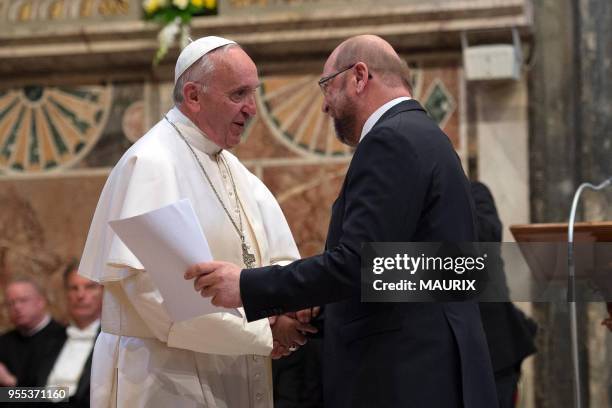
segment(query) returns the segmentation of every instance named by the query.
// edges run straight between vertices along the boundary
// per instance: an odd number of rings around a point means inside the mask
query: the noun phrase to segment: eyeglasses
[[[323,93],[325,93],[329,84],[328,80],[329,81],[339,75],[353,68],[356,64],[357,63],[353,63],[345,68],[338,71],[333,74],[327,76],[322,78],[318,81],[318,84],[321,89]]]
[[[318,81],[318,84],[324,94],[326,93],[327,88],[329,85],[329,81],[339,75],[351,69],[357,65],[357,63],[354,63],[336,72],[335,73],[322,78]],[[368,79],[373,79],[372,75],[368,72]]]

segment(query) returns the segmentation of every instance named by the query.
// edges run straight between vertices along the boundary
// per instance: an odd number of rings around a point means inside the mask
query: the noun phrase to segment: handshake
[[[186,280],[194,279],[194,289],[204,297],[210,297],[212,305],[229,308],[236,308],[243,305],[240,290],[240,276],[242,272],[242,268],[232,263],[219,261],[211,261],[193,265],[183,274]],[[315,307],[281,315],[269,317],[269,321],[273,337],[273,349],[270,358],[277,359],[287,356],[307,342],[306,335],[316,333],[317,329],[309,323],[319,314],[321,308]]]
[[[315,307],[295,312],[269,317],[269,321],[273,337],[273,349],[270,356],[273,359],[278,359],[289,355],[307,342],[306,334],[315,334],[318,330],[310,324],[311,320],[315,318],[319,313],[320,307]]]

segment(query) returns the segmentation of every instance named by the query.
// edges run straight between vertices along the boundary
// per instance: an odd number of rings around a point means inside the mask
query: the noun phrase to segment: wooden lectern
[[[568,242],[568,223],[543,223],[541,224],[531,224],[513,225],[509,228],[517,242]],[[604,222],[589,222],[575,223],[574,230],[575,237],[574,242],[612,242],[612,221]]]
[[[577,278],[588,278],[604,291],[609,301],[610,285],[612,279],[612,221],[604,222],[584,222],[575,224],[574,229],[575,256],[577,260],[577,265],[581,265],[576,274]],[[550,245],[541,247],[521,245],[531,243],[568,243],[568,223],[548,223],[546,224],[534,224],[514,225],[510,226],[510,230],[515,238],[527,263],[534,274],[543,274],[543,280],[562,280],[567,281],[567,271],[565,267],[563,274],[559,275],[560,268],[556,270],[557,275],[553,276],[555,267],[546,267],[555,259],[566,258],[562,261],[567,263],[567,247]],[[611,244],[597,247],[588,244],[602,243],[603,242],[610,242]],[[563,254],[553,253],[554,250],[563,251]]]
[[[605,299],[610,301],[610,291],[605,289],[612,280],[612,252],[607,248],[598,248],[594,245],[583,245],[582,255],[596,259],[591,264],[591,268],[580,268],[576,273],[572,265],[571,273],[578,277],[589,275],[596,285],[604,289]],[[518,243],[526,243],[549,242],[563,242],[568,243],[568,223],[552,223],[547,224],[513,225],[510,230]],[[612,222],[590,222],[574,223],[573,236],[573,244],[585,243],[612,242]],[[578,340],[575,295],[571,295],[572,301],[569,301],[572,354],[574,374],[574,408],[582,408],[578,346]],[[531,250],[525,245],[526,251],[521,248],[527,262],[532,271],[541,269],[541,254],[536,254],[538,250]],[[607,302],[608,318],[602,322],[612,331],[612,302]],[[575,210],[581,189],[583,185],[575,195],[570,218],[570,222],[574,221]],[[580,252],[574,244],[574,257],[580,259]],[[574,278],[568,282],[568,288],[574,285]],[[568,301],[570,296],[568,291]]]

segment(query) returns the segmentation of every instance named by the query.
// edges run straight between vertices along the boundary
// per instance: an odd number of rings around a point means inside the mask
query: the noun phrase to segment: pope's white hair
[[[188,82],[196,82],[201,84],[203,92],[206,92],[209,79],[215,68],[215,59],[210,57],[214,54],[223,54],[233,47],[239,47],[237,44],[231,43],[216,49],[204,55],[191,66],[180,76],[175,85],[173,91],[173,98],[174,102],[177,106],[183,102],[183,87]]]

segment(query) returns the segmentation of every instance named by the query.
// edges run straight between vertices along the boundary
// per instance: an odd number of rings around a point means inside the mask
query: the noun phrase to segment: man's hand
[[[227,308],[236,308],[242,306],[240,291],[240,280],[241,268],[234,264],[228,262],[213,261],[196,264],[190,267],[184,275],[186,280],[196,278],[194,282],[194,287],[196,291],[200,292],[203,297],[212,297],[211,302],[213,305]]]
[[[273,359],[278,359],[289,355],[300,346],[305,344],[307,340],[305,336],[306,333],[316,333],[317,329],[308,324],[304,324],[296,320],[292,314],[286,314],[288,315],[273,316],[269,318],[270,325],[272,330],[273,338],[273,349],[270,357]]]
[[[319,315],[320,311],[320,307],[316,305],[316,307],[309,308],[301,310],[296,312],[296,319],[302,323],[310,323],[310,321]]]
[[[277,340],[273,340],[273,349],[270,355],[271,359],[275,360],[284,357],[289,356],[291,353],[288,348],[284,346],[279,342]]]
[[[17,380],[15,376],[3,365],[5,364],[0,363],[0,386],[7,387],[12,387],[16,386],[17,382]]]
[[[302,323],[286,315],[282,315],[277,317],[275,324],[271,325],[273,337],[276,340],[286,347],[290,348],[304,345],[307,341],[305,334],[308,333],[316,333],[318,329],[308,324]]]

